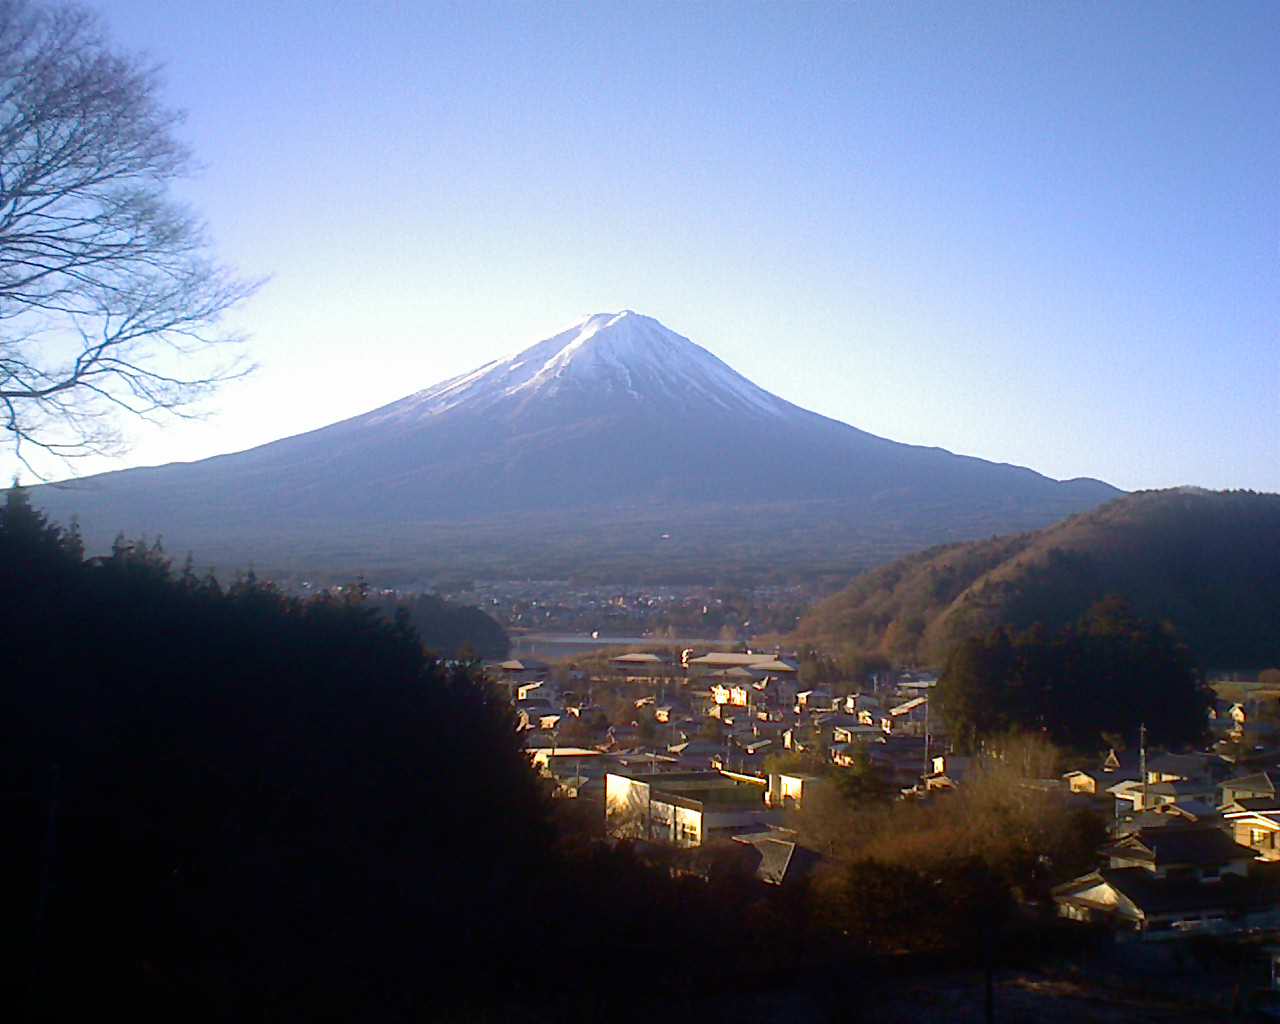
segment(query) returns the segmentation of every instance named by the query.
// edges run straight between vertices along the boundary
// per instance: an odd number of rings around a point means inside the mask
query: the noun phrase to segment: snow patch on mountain
[[[371,421],[438,416],[456,409],[480,411],[496,406],[570,394],[656,404],[699,404],[740,415],[779,417],[793,415],[801,411],[742,377],[714,355],[650,317],[628,310],[587,316],[565,330],[503,360],[494,361],[369,414]]]

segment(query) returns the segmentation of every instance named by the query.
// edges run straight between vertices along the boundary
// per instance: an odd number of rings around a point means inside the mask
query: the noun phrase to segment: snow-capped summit
[[[750,382],[705,349],[648,316],[627,310],[588,315],[564,330],[505,359],[494,361],[466,374],[445,381],[383,409],[385,419],[431,417],[464,406],[471,411],[492,410],[495,405],[567,397],[581,403],[607,401],[700,403],[730,413],[779,416],[800,411]]]

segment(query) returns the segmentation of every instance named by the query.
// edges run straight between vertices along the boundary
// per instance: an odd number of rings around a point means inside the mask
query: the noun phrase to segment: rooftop
[[[1100,850],[1103,856],[1150,862],[1153,866],[1185,865],[1208,866],[1222,865],[1233,861],[1254,859],[1257,853],[1248,847],[1238,844],[1225,832],[1215,827],[1192,828],[1146,827]]]

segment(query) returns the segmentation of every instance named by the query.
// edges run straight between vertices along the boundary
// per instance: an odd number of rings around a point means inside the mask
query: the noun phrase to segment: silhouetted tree
[[[0,424],[20,460],[29,444],[64,457],[100,451],[116,440],[107,416],[122,410],[141,416],[188,406],[236,371],[234,364],[208,361],[213,346],[235,339],[217,328],[222,315],[254,289],[211,261],[204,229],[191,213],[168,196],[169,183],[187,173],[191,157],[173,132],[181,116],[160,105],[156,69],[110,47],[96,14],[82,6],[31,0],[0,0],[0,321]]]

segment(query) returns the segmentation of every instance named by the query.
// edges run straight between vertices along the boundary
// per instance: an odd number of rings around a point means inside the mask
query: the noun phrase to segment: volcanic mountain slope
[[[92,547],[115,533],[164,535],[171,550],[189,548],[239,561],[324,560],[361,568],[407,560],[443,565],[481,535],[506,546],[516,567],[555,549],[570,560],[589,559],[599,540],[624,552],[634,533],[634,556],[649,560],[654,537],[671,532],[679,541],[651,554],[672,562],[755,538],[746,546],[784,562],[797,545],[831,544],[837,560],[857,549],[904,549],[925,542],[1038,526],[1070,512],[1093,506],[1120,492],[1096,480],[1057,482],[1025,469],[893,442],[799,408],[754,385],[704,349],[646,316],[628,312],[590,316],[544,342],[361,416],[234,455],[90,477],[67,488],[38,488],[34,499],[57,519],[77,514]],[[500,529],[458,532],[461,524],[497,524]]]
[[[1023,629],[1038,621],[1051,628],[1074,622],[1095,602],[1112,594],[1126,598],[1143,618],[1171,622],[1197,655],[1213,669],[1251,669],[1280,664],[1280,495],[1248,492],[1211,492],[1186,488],[1135,493],[1041,531],[931,549],[870,571],[812,610],[797,627],[797,640],[828,649],[884,653],[902,660],[941,666],[956,641],[1003,625]]]

